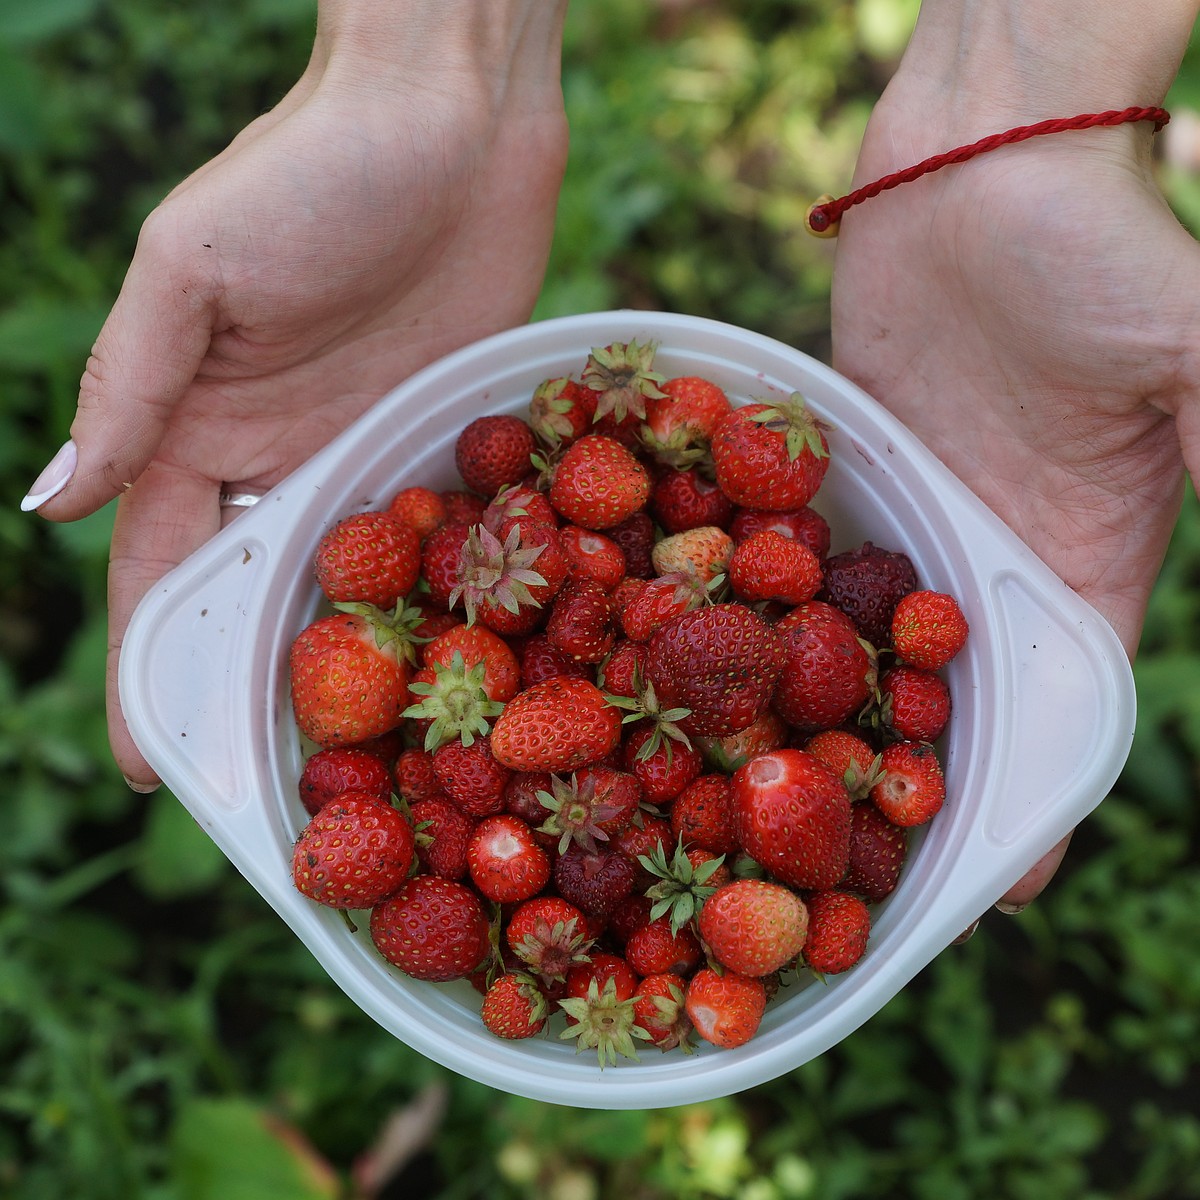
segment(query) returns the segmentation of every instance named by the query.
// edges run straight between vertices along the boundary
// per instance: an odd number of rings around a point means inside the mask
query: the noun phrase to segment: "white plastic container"
[[[142,602],[127,633],[119,671],[122,701],[133,737],[163,780],[251,883],[264,895],[350,997],[387,1030],[431,1059],[487,1085],[547,1102],[597,1108],[653,1108],[729,1095],[779,1076],[840,1042],[874,1014],[1105,797],[1127,757],[1135,725],[1132,671],[1114,632],[885,410],[831,369],[783,344],[722,323],[668,314],[619,310],[537,323],[475,344],[417,373],[167,577]],[[850,973],[780,993],[751,1043],[730,1052],[703,1046],[694,1055],[643,1049],[640,1061],[600,1068],[592,1055],[552,1036],[507,1043],[485,1032],[478,1017],[479,996],[468,984],[436,985],[404,978],[375,952],[364,927],[352,935],[339,913],[308,902],[290,883],[291,846],[306,817],[296,792],[303,752],[290,715],[287,663],[289,643],[321,607],[310,564],[317,542],[335,520],[387,502],[402,485],[455,486],[452,443],[463,425],[478,414],[524,410],[537,383],[580,370],[591,347],[634,340],[659,343],[655,367],[668,374],[705,374],[740,402],[801,392],[829,425],[832,465],[814,504],[832,524],[834,552],[869,540],[908,553],[923,584],[959,597],[971,627],[969,644],[947,670],[956,706],[944,750],[948,804],[919,838],[898,888],[878,909],[868,953]]]

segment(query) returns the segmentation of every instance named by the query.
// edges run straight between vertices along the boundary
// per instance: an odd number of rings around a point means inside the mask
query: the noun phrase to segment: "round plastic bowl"
[[[1135,728],[1131,667],[1113,632],[885,410],[829,368],[778,342],[723,324],[676,315],[619,310],[537,323],[482,341],[426,368],[385,397],[363,418],[169,575],[142,602],[127,633],[119,671],[122,701],[134,738],[167,785],[246,877],[277,910],[346,993],[385,1029],[436,1062],[491,1086],[547,1102],[597,1108],[656,1108],[732,1094],[771,1079],[826,1051],[872,1016],[1104,797],[1124,764]],[[338,913],[310,903],[290,883],[291,847],[306,818],[296,792],[304,753],[290,715],[287,664],[289,643],[321,606],[310,563],[320,537],[337,519],[386,502],[402,485],[454,486],[453,442],[462,425],[484,412],[523,411],[538,382],[579,370],[591,347],[634,340],[658,342],[656,367],[668,374],[708,375],[738,402],[802,393],[829,426],[832,465],[814,504],[832,524],[835,551],[870,541],[908,553],[923,584],[957,596],[972,627],[968,645],[947,670],[956,708],[943,749],[949,801],[914,846],[899,887],[878,909],[867,955],[845,975],[781,990],[752,1042],[729,1052],[702,1045],[694,1055],[645,1049],[639,1060],[606,1067],[553,1035],[507,1043],[488,1034],[478,1018],[479,997],[468,984],[434,985],[405,978],[376,954],[364,926],[354,935]]]

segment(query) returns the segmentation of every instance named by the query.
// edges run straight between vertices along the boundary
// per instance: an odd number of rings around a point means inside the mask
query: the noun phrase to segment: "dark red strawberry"
[[[554,598],[545,628],[546,640],[573,659],[592,664],[599,663],[613,647],[616,639],[615,612],[611,596],[594,580],[583,578],[567,581]]]
[[[907,854],[907,831],[889,820],[871,803],[855,803],[852,816],[848,869],[838,885],[841,889],[856,893],[869,902],[878,902],[891,893],[897,885]]]
[[[591,851],[587,851],[578,846],[570,846],[555,862],[553,873],[555,887],[559,895],[591,916],[605,916],[625,897],[632,891],[637,877],[635,864],[622,853],[604,844]]]
[[[696,469],[665,471],[655,482],[651,490],[650,507],[655,518],[668,535],[699,526],[715,526],[727,529],[733,516],[733,505],[713,480],[707,478]]]
[[[902,552],[885,549],[866,541],[862,546],[828,557],[824,564],[824,584],[818,598],[845,612],[861,635],[878,648],[891,645],[891,623],[895,608],[902,598],[918,586],[917,576],[911,560]]]
[[[416,835],[416,855],[424,872],[450,879],[463,879],[468,871],[467,848],[476,820],[445,796],[430,796],[413,802],[409,805],[409,813]]]
[[[537,449],[533,432],[524,420],[512,414],[495,414],[478,417],[467,424],[456,439],[455,462],[462,479],[470,489],[489,499],[495,496],[503,486],[517,484],[531,471],[530,455]]]
[[[328,801],[345,792],[352,791],[373,795],[385,802],[389,802],[392,792],[392,777],[387,765],[380,757],[356,747],[334,747],[315,752],[305,762],[298,785],[300,799],[308,815],[315,815]]]

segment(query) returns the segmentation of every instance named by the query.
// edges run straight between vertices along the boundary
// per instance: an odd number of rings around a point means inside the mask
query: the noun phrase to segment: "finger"
[[[194,378],[210,342],[215,281],[205,271],[194,249],[180,246],[182,236],[171,213],[161,209],[147,221],[120,294],[101,331],[81,382],[78,406],[70,438],[31,489],[22,506],[54,520],[74,520],[98,509],[137,480],[159,445],[172,409]]]
[[[208,479],[155,464],[148,468],[119,501],[114,524],[109,572],[109,646],[106,679],[106,691],[110,744],[116,762],[134,790],[149,790],[159,779],[131,736],[121,706],[118,688],[119,659],[125,632],[138,602],[154,584],[218,531],[220,521],[216,485]],[[153,697],[140,697],[144,703],[153,703]]]
[[[1008,890],[996,905],[1000,911],[1010,914],[1019,912],[1039,896],[1057,871],[1065,855],[1072,836],[1068,834],[1035,864],[1013,887]]]

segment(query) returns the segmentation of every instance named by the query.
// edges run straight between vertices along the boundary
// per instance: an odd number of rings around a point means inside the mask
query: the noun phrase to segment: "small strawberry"
[[[554,885],[558,894],[591,917],[604,917],[623,899],[632,892],[637,876],[635,863],[622,853],[605,844],[590,852],[575,845],[570,846],[555,861],[553,872]]]
[[[606,528],[605,533],[619,545],[625,556],[627,576],[637,579],[649,579],[655,575],[652,560],[652,553],[656,538],[656,533],[653,520],[647,512],[639,508],[624,520]]]
[[[578,907],[559,897],[542,895],[529,898],[516,907],[505,929],[506,942],[511,951],[533,975],[548,983],[564,981],[568,970],[576,964],[588,961],[592,942],[587,932],[585,915]]]
[[[737,879],[719,888],[703,903],[698,922],[700,935],[719,964],[741,975],[758,978],[774,973],[796,958],[804,945],[808,924],[808,915],[804,902],[795,892],[777,883],[758,879]]]
[[[501,812],[504,808],[505,786],[511,773],[510,769],[495,757],[489,736],[475,737],[469,745],[457,740],[448,741],[433,751],[432,760],[434,771],[446,795],[467,814],[478,818]]]
[[[871,787],[882,777],[878,752],[863,738],[847,730],[831,729],[821,731],[806,740],[801,747],[830,766],[842,779],[852,800],[866,799]]]
[[[657,575],[683,575],[696,578],[706,585],[727,574],[735,545],[729,534],[715,526],[697,526],[665,537],[658,541],[652,552],[652,562]]]
[[[575,1038],[578,1051],[596,1049],[601,1066],[615,1064],[622,1058],[637,1060],[635,1040],[650,1041],[648,1033],[635,1023],[635,997],[638,977],[619,956],[597,952],[590,962],[574,966],[567,975],[567,995],[558,1002],[567,1017],[568,1025],[559,1036],[564,1039]]]
[[[476,888],[488,899],[500,903],[524,900],[540,892],[550,878],[551,864],[548,855],[536,841],[529,826],[511,813],[502,812],[481,819],[472,831],[467,850],[469,874]]]
[[[392,792],[392,779],[387,764],[378,756],[356,747],[331,747],[314,753],[305,762],[298,784],[299,795],[306,812],[311,816],[316,814],[324,804],[347,791],[364,792],[385,802],[389,802]]]
[[[828,555],[831,543],[831,531],[827,519],[810,507],[803,506],[797,509],[779,512],[746,508],[737,508],[729,525],[730,533],[738,543],[758,532],[769,529],[805,544],[822,562]]]
[[[709,595],[705,582],[693,574],[682,572],[671,572],[641,582],[637,590],[631,590],[627,600],[620,612],[620,624],[626,637],[636,643],[647,642],[654,632],[672,618],[709,602]]]
[[[468,423],[458,435],[455,445],[455,464],[467,488],[489,499],[503,487],[517,483],[531,470],[530,456],[536,448],[534,434],[526,421],[513,414],[495,414],[478,417]]]
[[[549,494],[552,505],[569,523],[593,530],[607,530],[619,525],[643,508],[650,492],[650,478],[645,468],[627,448],[612,438],[599,434],[589,434],[572,443],[566,450],[555,468]]]
[[[436,608],[447,611],[456,606],[450,602],[453,595],[456,605],[459,597],[459,564],[472,526],[466,522],[447,519],[446,522],[429,533],[422,544],[420,577],[427,589],[427,602]]]
[[[710,445],[718,484],[731,502],[744,507],[772,510],[792,510],[808,505],[822,482],[829,465],[828,446],[820,425],[807,410],[802,396],[796,392],[787,400],[773,403],[755,402],[731,410],[714,428]]]
[[[593,419],[596,423],[609,416],[619,423],[632,416],[642,420],[646,418],[646,400],[664,395],[658,385],[664,381],[664,376],[652,368],[658,344],[652,342],[640,343],[632,340],[628,343],[614,343],[591,351],[581,375],[581,382],[598,395]]]
[[[870,932],[871,919],[868,907],[861,898],[839,890],[812,892],[807,899],[809,926],[803,953],[806,966],[821,975],[836,974],[847,970],[860,960],[865,951]]]
[[[349,792],[330,800],[307,824],[294,845],[292,871],[296,888],[311,899],[329,907],[348,909],[369,908],[397,889],[403,883],[413,863],[415,849],[414,832],[401,812],[370,794]]]
[[[442,490],[439,495],[447,509],[447,523],[464,523],[468,525],[477,524],[482,520],[487,504],[486,500],[474,492],[456,489]]]
[[[650,850],[639,855],[638,862],[652,881],[644,893],[653,902],[648,916],[651,921],[667,919],[672,930],[677,932],[691,925],[717,887],[713,880],[722,865],[721,858],[709,858],[698,864],[693,862],[680,844],[676,843],[674,851],[668,859],[665,838]],[[663,833],[668,839],[671,832],[668,826]]]
[[[599,760],[616,748],[621,737],[621,712],[607,701],[596,685],[587,680],[558,677],[542,681],[520,692],[508,702],[492,728],[491,743],[492,752],[498,761],[513,770],[567,772]]]
[[[721,1048],[731,1049],[746,1044],[758,1030],[766,1005],[766,989],[761,979],[742,976],[730,971],[719,973],[710,967],[701,967],[688,982],[685,998],[686,1013],[697,1034],[706,1041]]]
[[[477,820],[444,796],[430,796],[412,802],[409,806],[409,813],[416,836],[416,855],[423,872],[449,879],[463,879],[468,871],[467,851],[471,835]]]
[[[588,579],[593,581],[607,593],[611,593],[625,576],[626,568],[624,553],[616,542],[604,534],[572,525],[565,525],[559,529],[559,535],[568,563],[568,580]]]
[[[430,875],[417,875],[410,878],[394,893],[371,910],[370,935],[376,947],[385,959],[413,978],[441,982],[468,976],[485,960],[490,950],[488,916],[478,895],[463,883]]]
[[[408,801],[444,796],[444,792],[433,768],[432,754],[419,747],[407,747],[398,755],[393,771],[396,790],[402,798]]]
[[[501,537],[511,521],[521,519],[555,527],[560,523],[545,494],[530,483],[523,481],[502,487],[484,509],[480,523],[491,532]]]
[[[455,573],[456,584],[448,599],[448,607],[454,608],[461,599],[466,611],[468,626],[478,621],[503,634],[531,632],[544,618],[542,607],[558,590],[566,576],[566,562],[556,544],[556,531],[547,526],[515,522],[506,529],[502,540],[479,524],[471,527],[461,550]]]
[[[372,511],[353,515],[338,522],[322,537],[314,554],[314,572],[323,594],[332,602],[364,603],[390,610],[415,587],[421,564],[420,536],[414,529],[388,512]]]
[[[772,529],[764,529],[738,543],[730,556],[728,570],[730,583],[736,595],[750,602],[777,600],[790,605],[799,604],[812,599],[820,588],[822,580],[821,566],[815,554],[803,543],[780,534]]]
[[[435,529],[445,523],[448,517],[446,505],[440,495],[429,487],[411,486],[400,489],[392,498],[387,507],[389,513],[415,530],[422,540]]]
[[[622,637],[615,643],[613,648],[599,666],[596,681],[603,691],[611,696],[633,699],[640,693],[646,652],[645,644]]]
[[[640,976],[670,973],[681,976],[690,974],[699,964],[703,956],[703,949],[698,938],[689,925],[673,931],[668,917],[660,917],[643,925],[632,933],[625,945],[625,957],[629,966]]]
[[[681,376],[662,382],[660,396],[647,399],[645,406],[645,421],[641,430],[641,438],[646,449],[656,461],[673,468],[684,468],[707,456],[708,443],[717,424],[732,408],[726,392],[710,380],[695,376]]]
[[[940,736],[949,721],[951,713],[951,697],[948,687],[941,677],[932,671],[901,663],[883,672],[879,679],[878,690],[880,699],[877,716],[883,727],[903,740],[933,742]]]
[[[731,855],[739,848],[732,820],[732,790],[729,776],[722,772],[710,772],[699,776],[686,785],[676,796],[671,804],[669,818],[672,830],[681,845],[686,849],[696,847],[707,850],[717,855]]]
[[[942,768],[935,749],[927,742],[894,742],[881,752],[882,779],[871,789],[870,799],[891,822],[902,827],[918,826],[928,821],[942,808],[945,798],[945,783]]]
[[[695,741],[706,763],[714,769],[730,774],[754,756],[781,748],[788,745],[792,732],[782,717],[770,707],[762,711],[750,725],[734,733],[715,737],[698,737]]]
[[[616,638],[614,606],[610,595],[595,581],[587,578],[567,581],[553,599],[544,632],[550,643],[573,659],[592,664],[600,662],[612,648]]]
[[[888,895],[896,888],[907,854],[907,831],[893,823],[871,803],[855,803],[852,817],[848,868],[837,887],[861,895],[867,902],[878,902]]]
[[[955,597],[940,592],[920,590],[908,593],[897,604],[891,620],[892,645],[898,656],[909,665],[933,671],[939,670],[946,665],[960,652],[968,637],[969,626]]]
[[[574,658],[553,645],[542,630],[523,638],[516,650],[521,672],[521,688],[525,689],[551,678],[562,677],[591,680],[593,675],[593,665]]]
[[[544,381],[536,388],[530,402],[529,423],[539,441],[552,448],[573,441],[589,430],[595,415],[598,394],[570,377],[555,377]]]
[[[488,700],[505,703],[520,689],[520,663],[506,640],[483,625],[470,626],[459,622],[440,633],[422,648],[422,661],[425,666],[449,666],[459,653],[466,668],[483,667],[480,686]]]
[[[555,775],[549,775],[550,790],[540,790],[537,795],[545,819],[537,830],[556,839],[559,854],[563,852],[573,843],[588,851],[595,851],[598,841],[607,841],[627,827],[637,813],[642,794],[640,785],[634,775],[597,764],[581,768],[568,779]]]
[[[741,847],[768,872],[787,885],[798,889],[831,887],[843,877],[848,863],[852,803],[840,778],[827,765],[805,751],[787,748],[755,757],[735,772],[732,779],[734,821]]]
[[[824,583],[818,598],[843,611],[851,620],[862,637],[878,648],[890,644],[892,615],[900,599],[917,587],[917,576],[911,560],[902,552],[885,549],[867,541],[860,547],[831,556],[824,562]]]
[[[700,775],[703,769],[703,760],[699,751],[679,732],[675,712],[667,710],[661,714],[662,721],[649,720],[634,725],[626,735],[621,750],[625,769],[633,775],[640,786],[643,800],[646,804],[665,807],[690,783]]]
[[[692,1028],[684,1006],[686,983],[673,973],[648,974],[639,981],[634,998],[634,1023],[645,1031],[651,1043],[664,1051],[679,1047],[686,1052],[691,1050],[687,1040]]]
[[[734,512],[732,504],[713,480],[707,478],[696,468],[684,470],[668,470],[657,478],[652,487],[649,504],[654,517],[668,535],[704,525],[728,528]]]
[[[548,1012],[546,1000],[534,979],[523,973],[513,972],[499,975],[486,990],[481,1006],[481,1018],[485,1027],[496,1036],[510,1040],[518,1040],[534,1036],[542,1031],[546,1023]]]

